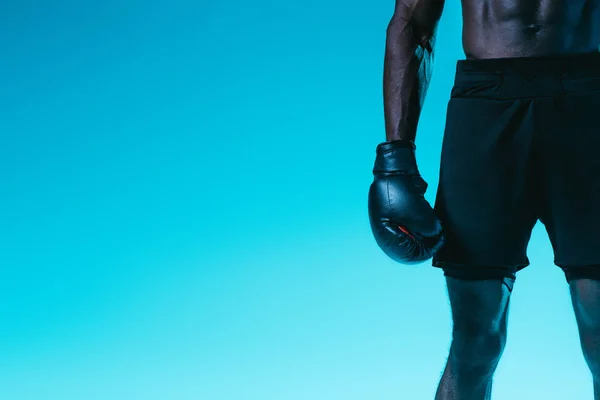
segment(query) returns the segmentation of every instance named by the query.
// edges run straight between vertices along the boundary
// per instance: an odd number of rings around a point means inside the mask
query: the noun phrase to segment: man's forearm
[[[434,41],[433,28],[431,35],[422,35],[408,19],[400,19],[396,18],[388,25],[384,65],[384,107],[386,138],[387,141],[402,139],[415,141],[417,126],[424,100],[431,78]]]

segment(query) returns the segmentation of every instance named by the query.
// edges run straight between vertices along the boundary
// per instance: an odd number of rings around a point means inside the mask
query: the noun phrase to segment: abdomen
[[[462,0],[464,24],[463,29],[463,47],[468,58],[491,58],[539,56],[597,51],[600,44],[600,0]]]

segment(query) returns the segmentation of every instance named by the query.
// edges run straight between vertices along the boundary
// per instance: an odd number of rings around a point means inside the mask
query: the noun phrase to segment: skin
[[[474,59],[563,55],[598,51],[600,43],[600,0],[462,0],[463,30],[463,49],[467,58]],[[468,281],[446,278],[453,322],[452,341],[447,362],[435,396],[435,400],[490,400],[493,375],[500,360],[506,341],[510,291],[504,283],[498,280]],[[444,0],[396,0],[394,13],[387,28],[386,47],[384,66],[384,103],[386,140],[415,140],[419,117],[431,77],[437,27],[444,5]],[[600,400],[600,280],[578,279],[570,282],[570,293],[583,355],[593,378],[595,400]]]

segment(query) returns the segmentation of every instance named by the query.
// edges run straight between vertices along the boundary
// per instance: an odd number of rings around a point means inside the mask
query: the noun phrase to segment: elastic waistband
[[[470,72],[508,73],[515,70],[523,72],[529,72],[533,74],[540,73],[556,73],[567,74],[571,72],[595,72],[600,76],[600,52],[587,53],[555,56],[535,57],[501,58],[491,59],[475,59],[459,60],[457,63],[457,73]]]

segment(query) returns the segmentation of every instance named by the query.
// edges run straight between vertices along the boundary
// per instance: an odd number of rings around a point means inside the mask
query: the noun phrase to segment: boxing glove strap
[[[395,141],[381,142],[377,147],[377,153],[391,151],[400,148],[412,148],[413,150],[417,149],[415,143],[411,140],[393,140]]]
[[[416,161],[415,152],[416,147],[413,141],[407,140],[398,140],[394,141],[380,143],[377,147],[375,165],[373,171],[374,174],[391,173],[414,174],[419,174]]]

